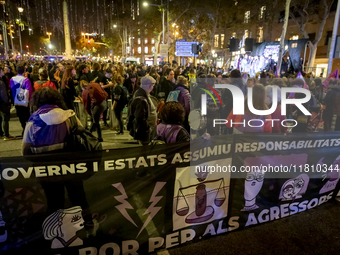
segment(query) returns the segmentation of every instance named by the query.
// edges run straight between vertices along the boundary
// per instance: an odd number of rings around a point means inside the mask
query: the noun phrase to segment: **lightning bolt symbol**
[[[137,227],[138,227],[137,225],[130,216],[126,210],[127,209],[134,209],[128,201],[125,200],[128,198],[128,197],[122,184],[120,183],[112,184],[112,186],[116,188],[121,192],[121,195],[113,197],[122,204],[115,206],[124,217]]]
[[[155,207],[155,205],[164,197],[162,196],[156,196],[157,194],[163,187],[166,183],[167,182],[157,182],[155,186],[154,190],[149,201],[151,204],[148,209],[147,209],[143,215],[150,213],[147,219],[144,223],[136,238],[138,238],[138,237],[140,234],[154,217],[162,207]]]

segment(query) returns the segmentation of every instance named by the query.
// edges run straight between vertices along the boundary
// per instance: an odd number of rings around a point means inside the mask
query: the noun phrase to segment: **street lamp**
[[[52,49],[53,45],[51,44],[48,45],[49,49]]]
[[[122,50],[122,57],[124,57],[126,53],[126,49],[127,37],[127,28],[126,26],[119,26],[119,27],[121,27],[125,30],[123,30],[123,35]],[[116,28],[118,27],[118,26],[117,24],[114,24],[113,27]]]
[[[19,31],[20,47],[20,52],[22,55],[22,48],[21,33],[21,23],[20,25],[21,21],[21,15],[24,10],[22,7],[18,7],[19,15],[20,20],[17,20],[19,27]]]
[[[162,19],[162,23],[163,43],[164,44],[165,33],[164,24],[164,13],[165,9],[163,5],[163,0],[161,3],[161,9],[162,13],[161,15]],[[159,5],[154,4],[150,4],[146,2],[145,3],[144,1],[143,6],[147,7],[148,6],[154,6],[159,7]]]
[[[48,35],[49,39],[49,41],[51,41],[50,38],[50,36],[53,34],[50,32],[45,33]]]

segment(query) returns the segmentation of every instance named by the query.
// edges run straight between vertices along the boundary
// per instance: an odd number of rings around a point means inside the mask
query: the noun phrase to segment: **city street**
[[[124,135],[114,135],[118,131],[107,128],[102,130],[104,143],[102,143],[103,149],[114,149],[132,147],[140,146],[138,142],[131,137],[125,129]],[[0,139],[0,157],[7,157],[22,156],[21,149],[22,143],[22,139],[19,139],[7,141]],[[17,136],[21,135],[22,129],[17,117],[12,117],[9,123],[10,127],[10,134],[13,136]],[[96,136],[96,132],[92,133]]]

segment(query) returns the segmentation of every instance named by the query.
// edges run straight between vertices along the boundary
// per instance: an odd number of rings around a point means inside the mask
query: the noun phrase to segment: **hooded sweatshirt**
[[[65,148],[66,137],[69,133],[70,123],[69,118],[75,115],[74,110],[64,110],[55,105],[43,105],[35,112],[31,116],[26,126],[24,134],[23,143],[32,144],[31,149],[33,153],[42,153],[50,151],[61,150]]]

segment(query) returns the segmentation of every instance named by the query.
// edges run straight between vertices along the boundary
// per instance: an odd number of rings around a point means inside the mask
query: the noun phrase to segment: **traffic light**
[[[201,51],[202,53],[202,48],[203,44],[201,43],[197,44],[195,43],[193,44],[192,45],[192,53],[196,55],[198,55]]]

